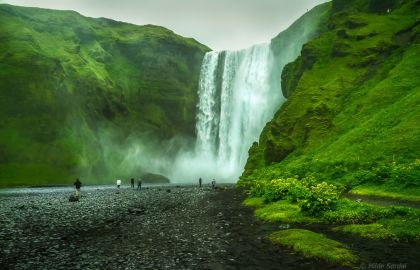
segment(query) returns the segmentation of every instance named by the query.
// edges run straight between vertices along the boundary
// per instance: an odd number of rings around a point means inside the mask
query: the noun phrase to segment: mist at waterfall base
[[[195,181],[200,177],[208,181],[214,178],[219,182],[236,182],[244,167],[248,154],[249,147],[257,140],[264,126],[273,116],[284,100],[281,92],[279,80],[273,73],[274,58],[269,44],[263,44],[239,51],[210,52],[205,55],[202,65],[198,90],[199,101],[197,106],[196,127],[196,141],[188,147],[184,144],[172,160],[168,155],[166,160],[159,159],[159,165],[166,164],[155,169],[167,176],[174,182],[188,182]],[[151,163],[150,168],[155,167]]]
[[[320,19],[316,12],[310,11],[269,43],[256,45],[244,50],[234,51],[209,52],[205,56],[202,63],[198,91],[198,99],[196,121],[196,138],[188,138],[178,137],[165,141],[159,141],[149,136],[130,138],[125,147],[119,149],[121,158],[117,161],[110,159],[112,163],[117,165],[119,171],[123,172],[144,171],[161,174],[170,178],[172,183],[194,183],[201,177],[205,183],[214,179],[218,182],[236,182],[243,171],[248,155],[248,151],[253,142],[257,141],[264,126],[273,116],[285,100],[281,90],[281,73],[285,65],[298,57],[303,45],[317,34],[317,25]],[[114,156],[115,152],[110,151],[106,156]]]
[[[205,55],[202,64],[198,89],[198,100],[196,116],[196,138],[176,137],[166,140],[161,140],[150,134],[136,134],[120,140],[116,130],[102,130],[99,138],[105,167],[108,171],[107,178],[136,178],[145,173],[154,173],[166,176],[174,183],[188,183],[197,182],[200,177],[207,183],[214,179],[218,182],[236,182],[241,174],[248,156],[248,151],[253,142],[257,140],[266,122],[270,120],[283,101],[278,76],[274,76],[273,72],[274,58],[269,44],[263,44],[239,51],[210,52]]]
[[[283,101],[279,81],[273,73],[274,58],[269,44],[260,44],[244,50],[235,51],[210,52],[205,55],[201,70],[198,94],[199,98],[196,127],[197,138],[194,151],[180,154],[176,160],[175,178],[189,176],[189,171],[198,172],[206,179],[214,178],[223,182],[236,182],[242,171],[248,156],[248,151],[253,142],[257,140],[266,122],[270,120]]]

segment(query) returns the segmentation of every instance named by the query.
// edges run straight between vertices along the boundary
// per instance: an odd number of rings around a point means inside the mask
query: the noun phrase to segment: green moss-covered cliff
[[[270,179],[285,175],[299,175],[312,174],[321,180],[357,184],[376,181],[383,185],[392,180],[395,185],[403,187],[419,188],[420,122],[420,49],[419,38],[420,26],[418,14],[420,14],[420,1],[413,0],[389,1],[367,0],[333,0],[325,18],[319,29],[320,33],[303,46],[300,56],[284,68],[281,77],[283,91],[288,99],[264,129],[259,140],[251,148],[249,158],[241,180]]]
[[[60,11],[0,5],[0,185],[43,183],[60,183],[69,181],[77,175],[105,174],[103,133],[107,133],[107,143],[117,144],[126,138],[147,132],[151,136],[164,139],[178,135],[194,136],[194,130],[199,72],[203,57],[208,48],[192,39],[182,37],[164,28],[150,25],[138,26],[106,19],[96,19],[84,17],[74,11]]]

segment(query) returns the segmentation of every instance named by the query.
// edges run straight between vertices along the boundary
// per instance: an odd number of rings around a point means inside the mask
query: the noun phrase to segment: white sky
[[[233,50],[248,47],[257,43],[267,42],[305,13],[309,9],[328,0],[136,0],[13,0],[0,0],[0,3],[7,3],[15,5],[67,10],[74,10],[86,16],[93,17],[104,17],[140,25],[147,24],[153,24],[166,27],[183,36],[192,37],[215,50],[222,50],[226,49]]]

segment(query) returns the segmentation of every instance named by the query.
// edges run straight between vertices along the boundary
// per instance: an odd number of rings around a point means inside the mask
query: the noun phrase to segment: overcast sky
[[[231,49],[230,50],[245,48],[257,43],[266,42],[286,28],[309,9],[328,0],[136,0],[1,0],[0,3],[7,3],[24,6],[32,6],[55,9],[74,10],[86,16],[95,17],[105,17],[141,25],[146,24],[153,24],[166,27],[181,35],[193,38],[215,50]]]

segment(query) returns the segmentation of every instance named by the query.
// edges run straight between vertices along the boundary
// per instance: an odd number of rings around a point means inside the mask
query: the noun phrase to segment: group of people
[[[80,196],[80,191],[82,184],[78,177],[74,183],[75,189],[76,187],[76,193],[75,195],[78,199]],[[117,188],[117,192],[121,191],[120,190],[121,184],[122,184],[122,180],[118,179],[116,180]],[[142,180],[140,177],[137,181],[137,189],[141,190],[142,188]],[[130,182],[131,184],[131,188],[135,188],[135,184],[134,186],[135,181],[134,178],[131,178]]]
[[[213,190],[216,189],[216,182],[214,178],[211,182],[211,185]],[[200,176],[199,181],[199,186],[201,189],[202,185],[202,179]]]
[[[142,180],[140,177],[137,181],[137,189],[141,190],[142,188]],[[130,179],[131,187],[131,188],[135,189],[135,179],[133,178]],[[122,180],[118,179],[117,180],[117,188],[119,192],[120,189],[120,185],[121,187]]]
[[[76,187],[76,193],[75,195],[78,199],[80,196],[80,191],[82,184],[78,177],[74,183],[75,189]],[[117,192],[119,193],[122,182],[121,178],[116,180],[117,188]],[[137,181],[137,189],[141,190],[142,188],[142,180],[140,177]],[[135,179],[133,178],[130,179],[131,188],[135,189]],[[213,190],[216,189],[216,182],[214,178],[211,182],[211,185]],[[202,185],[202,179],[200,176],[199,181],[199,186],[201,189]]]

